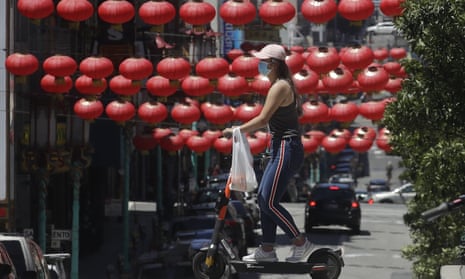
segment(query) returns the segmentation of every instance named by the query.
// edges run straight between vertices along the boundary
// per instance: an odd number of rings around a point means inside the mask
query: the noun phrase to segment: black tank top
[[[299,130],[298,113],[296,107],[296,100],[294,95],[294,101],[290,104],[284,107],[280,106],[272,116],[269,122],[269,127],[270,131],[274,138],[281,138],[284,136],[299,136],[300,134]]]

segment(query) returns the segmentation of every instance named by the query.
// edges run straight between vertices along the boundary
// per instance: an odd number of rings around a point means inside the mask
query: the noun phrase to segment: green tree
[[[436,206],[442,202],[451,200],[465,192],[465,6],[463,0],[405,0],[405,10],[403,15],[395,19],[395,23],[401,31],[404,38],[408,40],[412,52],[418,59],[404,59],[402,62],[409,76],[404,82],[402,91],[398,93],[397,101],[390,103],[386,109],[384,124],[392,134],[391,141],[395,153],[401,156],[407,170],[406,175],[414,184],[418,194],[409,207],[404,219],[410,230],[412,244],[403,250],[403,256],[412,261],[415,276],[422,279],[439,278],[439,270],[441,265],[452,263],[457,256],[460,237],[465,231],[465,209],[440,218],[430,224],[421,219],[421,212]]]

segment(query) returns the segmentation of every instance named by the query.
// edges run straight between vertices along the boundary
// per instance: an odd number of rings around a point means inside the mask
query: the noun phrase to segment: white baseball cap
[[[280,60],[285,61],[286,57],[286,52],[283,46],[276,44],[268,44],[267,46],[263,47],[260,51],[251,53],[254,55],[254,56],[262,60],[265,59],[269,59],[271,58]]]

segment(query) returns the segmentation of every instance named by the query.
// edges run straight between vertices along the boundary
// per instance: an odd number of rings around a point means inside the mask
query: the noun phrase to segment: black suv
[[[319,183],[312,189],[306,204],[305,211],[305,230],[308,234],[311,231],[313,226],[322,225],[340,225],[348,227],[355,233],[360,233],[361,215],[361,211],[359,202],[356,197],[354,190],[349,184],[339,183]]]

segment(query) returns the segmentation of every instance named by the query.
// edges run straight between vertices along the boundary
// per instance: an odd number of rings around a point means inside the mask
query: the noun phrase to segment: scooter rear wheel
[[[206,251],[200,251],[195,254],[192,262],[192,266],[194,275],[196,279],[220,279],[224,275],[227,263],[225,258],[223,254],[219,252],[216,255],[212,266],[208,267],[205,262],[207,254]]]
[[[320,253],[315,253],[310,256],[307,262],[315,264],[325,264],[327,269],[320,271],[314,271],[310,274],[312,279],[337,279],[341,273],[342,267],[342,263],[339,257],[335,254],[331,252],[327,251],[323,251]]]

